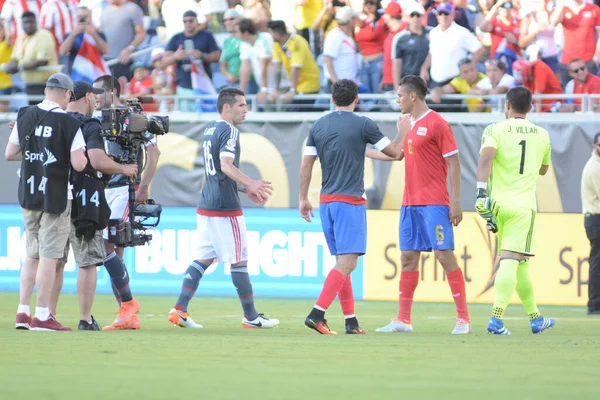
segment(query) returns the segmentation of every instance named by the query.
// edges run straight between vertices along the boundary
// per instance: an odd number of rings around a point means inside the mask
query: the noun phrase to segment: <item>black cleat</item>
[[[314,320],[308,317],[305,320],[305,326],[308,328],[312,329],[321,334],[328,335],[337,335],[337,332],[333,331],[328,327],[327,322],[325,319],[321,320]]]
[[[97,322],[94,318],[95,317],[91,316],[92,321],[93,322],[89,323],[86,321],[82,320],[81,319],[79,323],[78,330],[97,331],[101,330]]]
[[[346,324],[345,331],[346,334],[366,334],[366,331],[363,329],[358,325],[356,325]]]

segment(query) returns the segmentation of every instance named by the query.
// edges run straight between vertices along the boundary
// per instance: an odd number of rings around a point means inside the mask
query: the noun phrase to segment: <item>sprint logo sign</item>
[[[32,162],[42,162],[44,166],[49,165],[58,161],[51,151],[46,148],[45,147],[44,152],[37,153],[28,151],[25,152],[25,160]]]

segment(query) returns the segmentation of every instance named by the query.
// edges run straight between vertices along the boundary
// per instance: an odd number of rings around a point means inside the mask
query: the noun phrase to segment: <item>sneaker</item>
[[[357,334],[362,335],[366,334],[366,331],[359,326],[357,325],[346,325],[345,332],[347,334]]]
[[[179,311],[174,308],[170,310],[168,318],[169,321],[172,325],[177,326],[184,328],[191,328],[198,329],[203,328],[203,326],[194,322],[187,312]]]
[[[533,334],[538,334],[543,332],[544,330],[549,329],[555,326],[555,320],[551,318],[545,318],[542,316],[530,321],[531,328]]]
[[[506,329],[505,327],[502,319],[494,318],[496,317],[491,317],[488,323],[487,329],[488,333],[492,334],[501,335],[511,335],[511,332]]]
[[[42,321],[35,317],[32,320],[30,326],[30,330],[37,331],[72,331],[72,329],[68,327],[62,326],[55,318],[51,313],[47,321]]]
[[[321,320],[313,320],[307,317],[305,320],[305,326],[316,331],[321,334],[328,335],[337,335],[337,332],[333,331],[328,327],[327,322],[325,319]]]
[[[376,329],[376,332],[383,332],[387,333],[396,332],[413,332],[413,329],[411,324],[407,324],[401,321],[394,319],[389,324],[383,327]]]
[[[121,303],[121,306],[116,319],[112,324],[103,328],[103,330],[119,330],[136,329],[140,329],[140,323],[139,319],[136,314],[139,312],[139,304],[135,298],[133,298],[129,301]]]
[[[99,325],[92,315],[91,318],[92,322],[90,323],[84,320],[80,320],[78,328],[78,330],[93,331],[99,331],[100,329]]]
[[[268,329],[276,327],[280,323],[278,319],[269,319],[263,316],[265,314],[259,314],[257,318],[253,320],[248,320],[245,316],[242,320],[242,328],[257,328]]]
[[[458,318],[455,327],[451,333],[452,334],[454,335],[459,334],[470,334],[471,332],[471,327],[470,322],[460,318]]]
[[[30,329],[31,321],[31,316],[25,313],[18,313],[16,316],[16,324],[15,328],[19,330],[28,330]]]

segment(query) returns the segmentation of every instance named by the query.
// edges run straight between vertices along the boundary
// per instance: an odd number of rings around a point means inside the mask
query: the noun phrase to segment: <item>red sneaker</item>
[[[72,329],[68,327],[62,326],[55,318],[51,313],[49,319],[45,321],[40,320],[36,317],[33,318],[30,325],[30,330],[37,331],[72,331]]]
[[[31,316],[25,313],[18,313],[16,316],[16,329],[21,330],[29,330],[30,328],[31,320]]]

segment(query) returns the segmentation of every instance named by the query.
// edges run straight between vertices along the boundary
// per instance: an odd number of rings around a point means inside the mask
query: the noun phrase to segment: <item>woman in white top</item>
[[[550,16],[553,5],[552,1],[544,0],[532,0],[527,10],[524,6],[522,10],[525,14],[522,19],[520,30],[519,45],[522,48],[526,48],[531,45],[537,46],[540,50],[540,59],[549,66],[555,73],[559,73],[560,67],[558,57],[559,49],[554,39],[555,33],[555,27],[549,23]]]

